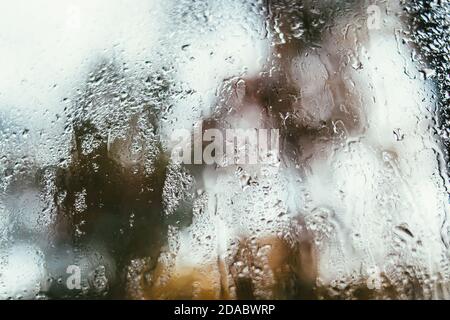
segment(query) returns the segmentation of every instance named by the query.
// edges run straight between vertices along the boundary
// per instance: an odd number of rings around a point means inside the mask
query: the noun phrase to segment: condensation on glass
[[[448,160],[450,119],[449,104],[450,3],[446,0],[377,1],[285,0],[143,1],[18,1],[1,1],[0,7],[0,299],[100,298],[157,299],[340,299],[345,298],[450,299],[450,245]],[[279,129],[279,153],[271,163],[216,165],[177,163],[171,157],[172,133],[180,129],[195,130],[201,122],[204,128],[233,129]]]

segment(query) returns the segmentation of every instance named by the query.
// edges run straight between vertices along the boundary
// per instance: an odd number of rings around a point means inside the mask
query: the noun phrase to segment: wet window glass
[[[347,0],[213,0],[209,1],[177,0],[9,1],[0,1],[0,299],[446,299],[450,297],[449,149],[450,145],[450,3],[446,0],[365,1]]]

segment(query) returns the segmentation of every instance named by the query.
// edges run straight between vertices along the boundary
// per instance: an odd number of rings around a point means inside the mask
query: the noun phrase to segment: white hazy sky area
[[[127,62],[145,59],[151,49],[157,35],[154,27],[157,21],[154,17],[156,2],[135,0],[131,6],[128,1],[62,1],[50,0],[28,1],[0,1],[0,44],[1,48],[0,57],[0,110],[8,119],[21,127],[29,127],[30,136],[42,129],[53,139],[55,143],[46,143],[35,155],[39,161],[50,162],[57,160],[49,158],[53,153],[46,149],[60,142],[52,137],[61,135],[64,124],[64,119],[51,128],[57,132],[47,132],[50,122],[56,120],[56,115],[63,116],[63,110],[75,95],[78,88],[82,89],[90,72],[101,59],[110,60],[114,59]],[[67,97],[66,103],[61,101]]]

